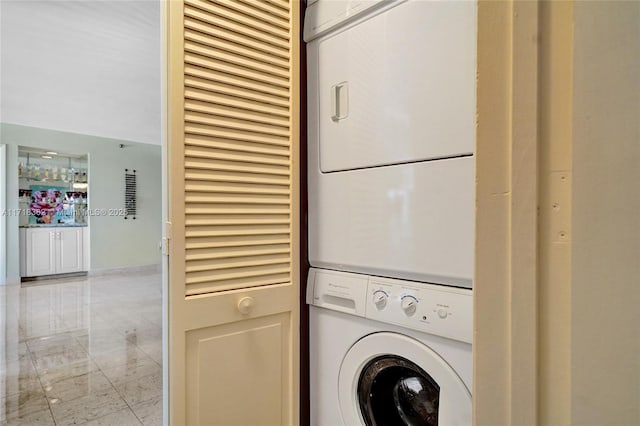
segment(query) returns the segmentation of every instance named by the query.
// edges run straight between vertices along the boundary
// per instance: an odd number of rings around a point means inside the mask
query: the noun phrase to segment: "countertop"
[[[89,225],[85,224],[29,224],[25,225],[20,225],[19,228],[43,228],[50,227],[52,228],[57,227],[55,228],[62,227],[86,227]]]

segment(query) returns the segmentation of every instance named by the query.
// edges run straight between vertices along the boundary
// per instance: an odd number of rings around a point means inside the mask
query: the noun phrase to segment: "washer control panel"
[[[465,342],[472,343],[473,333],[473,299],[471,290],[448,287],[444,286],[373,277],[369,277],[368,286],[369,301],[366,306],[365,317]]]
[[[309,272],[307,291],[307,303],[320,307],[359,316],[424,332],[472,344],[473,328],[473,299],[471,290],[417,282],[383,278],[359,274],[311,268]]]

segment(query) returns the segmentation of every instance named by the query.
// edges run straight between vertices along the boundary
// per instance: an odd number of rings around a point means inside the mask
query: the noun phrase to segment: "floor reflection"
[[[162,425],[162,377],[161,274],[135,274],[77,278],[18,286],[0,286],[0,425]]]

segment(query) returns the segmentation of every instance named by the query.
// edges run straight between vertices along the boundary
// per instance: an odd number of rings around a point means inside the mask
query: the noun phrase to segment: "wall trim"
[[[524,2],[511,0],[500,2],[478,2],[478,51],[476,197],[476,252],[474,288],[474,425],[537,425],[537,267],[538,145],[538,1]]]

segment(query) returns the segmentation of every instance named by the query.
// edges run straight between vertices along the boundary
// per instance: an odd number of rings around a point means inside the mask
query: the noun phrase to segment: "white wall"
[[[640,43],[640,1],[603,2],[575,1],[574,8],[573,163],[573,248],[572,261],[573,275],[571,292],[572,330],[571,343],[572,425],[640,425]]]
[[[0,122],[79,133],[160,145],[161,72],[160,0],[132,1],[14,1],[1,0],[0,5]]]
[[[161,236],[161,179],[161,147],[133,142],[1,123],[0,128],[0,143],[7,144],[7,209],[18,209],[18,145],[76,154],[89,153],[89,208],[97,209],[122,208],[124,203],[124,168],[136,169],[138,177],[138,213],[136,221],[117,216],[90,216],[91,270],[157,264],[161,262],[161,254],[158,247]],[[18,217],[7,217],[7,273],[9,280],[19,276],[18,230]],[[120,143],[127,145],[124,149],[119,148]]]

